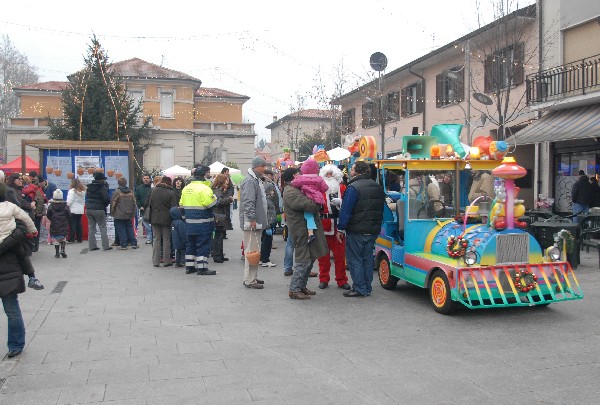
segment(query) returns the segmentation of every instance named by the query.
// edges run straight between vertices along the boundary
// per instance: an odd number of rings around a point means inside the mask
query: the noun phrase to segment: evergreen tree
[[[108,56],[94,35],[85,58],[85,68],[70,76],[67,88],[62,92],[63,114],[63,119],[51,120],[50,125],[50,139],[60,140],[105,141],[132,141],[136,150],[145,150],[148,146],[150,117],[140,120],[142,109],[141,103],[136,106],[134,101],[128,94],[125,87],[120,78],[112,71]]]

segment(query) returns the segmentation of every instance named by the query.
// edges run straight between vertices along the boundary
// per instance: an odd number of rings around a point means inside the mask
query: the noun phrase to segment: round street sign
[[[371,55],[370,60],[370,65],[372,69],[379,72],[384,70],[387,66],[387,58],[383,53],[379,52],[376,52]]]

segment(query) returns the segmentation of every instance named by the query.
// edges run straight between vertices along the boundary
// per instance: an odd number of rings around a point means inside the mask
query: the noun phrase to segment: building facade
[[[539,191],[535,194],[553,198],[555,212],[570,213],[572,206],[570,196],[572,184],[577,180],[579,170],[583,170],[589,176],[600,176],[600,3],[594,0],[538,0],[538,27],[540,34],[540,50],[539,69],[527,75],[527,103],[531,111],[536,113],[537,119],[526,128],[515,134],[516,142],[532,144],[535,148],[533,155],[537,166],[535,182]]]
[[[525,100],[526,87],[525,80],[526,71],[537,66],[538,27],[536,23],[536,6],[532,5],[514,12],[407,64],[388,73],[384,72],[379,78],[337,98],[333,103],[341,108],[341,137],[349,141],[358,136],[373,136],[377,141],[377,150],[386,157],[395,156],[402,153],[402,137],[416,133],[428,133],[434,124],[455,123],[464,125],[460,140],[469,146],[477,136],[491,136],[496,140],[503,140],[526,125],[536,115],[527,108]],[[533,147],[513,144],[511,148],[520,164],[529,170],[533,170],[533,164],[528,157],[533,152]],[[520,196],[531,206],[533,202],[533,187],[522,187]]]
[[[274,161],[283,156],[284,149],[289,149],[292,153],[292,157],[296,160],[304,160],[307,156],[301,155],[298,146],[301,141],[307,137],[317,134],[326,134],[332,131],[332,126],[333,110],[305,109],[287,115],[279,119],[273,116],[273,122],[265,127],[271,130],[271,135],[270,150],[271,156]],[[331,145],[326,145],[326,149],[332,149]]]
[[[136,155],[139,165],[149,170],[161,170],[177,164],[186,167],[192,167],[195,162],[208,165],[214,161],[236,162],[242,171],[249,168],[254,154],[254,143],[255,139],[254,124],[243,122],[243,105],[249,97],[220,89],[201,87],[201,81],[191,76],[135,58],[111,64],[112,69],[123,82],[134,101],[142,103],[143,109],[140,119],[151,117],[150,145],[143,155]],[[62,118],[61,92],[69,82],[45,82],[13,89],[20,100],[20,115],[10,120],[6,128],[6,148],[8,161],[21,155],[21,140],[47,139],[47,118]],[[28,155],[37,160],[37,150],[26,150]]]

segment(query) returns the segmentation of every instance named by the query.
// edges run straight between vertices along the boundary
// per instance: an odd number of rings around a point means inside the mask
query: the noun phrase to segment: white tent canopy
[[[178,165],[176,165],[169,168],[168,168],[163,171],[163,175],[167,176],[173,179],[174,178],[178,176],[187,177],[191,176],[191,172],[190,170],[185,168]]]
[[[229,169],[230,174],[236,173],[240,173],[242,172],[238,169],[232,168],[226,166],[220,162],[219,163],[218,161],[213,163],[209,166],[211,173],[215,174],[221,173],[221,170],[226,167]]]

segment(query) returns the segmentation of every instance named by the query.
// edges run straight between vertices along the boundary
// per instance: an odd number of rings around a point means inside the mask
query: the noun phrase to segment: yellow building
[[[254,143],[255,137],[254,124],[243,122],[243,105],[250,97],[215,88],[202,88],[200,80],[186,74],[150,63],[137,58],[112,63],[112,69],[122,81],[133,99],[142,102],[143,112],[141,117],[151,117],[151,147],[142,155],[136,155],[139,164],[148,169],[164,169],[176,164],[189,168],[196,162],[208,165],[215,161],[234,161],[243,170],[249,167],[255,152]],[[19,116],[9,120],[6,130],[7,162],[21,155],[21,139],[34,140],[47,139],[48,118],[59,118],[63,117],[61,94],[69,82],[44,82],[13,89],[20,100]],[[31,158],[38,159],[37,150],[31,149],[26,152]]]

